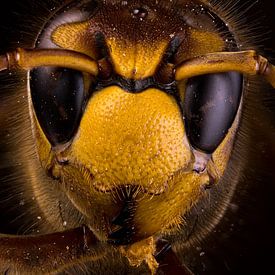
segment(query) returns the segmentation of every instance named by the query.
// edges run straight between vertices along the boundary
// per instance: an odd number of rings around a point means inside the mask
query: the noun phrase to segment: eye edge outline
[[[59,147],[67,146],[67,144],[71,144],[76,134],[80,124],[81,119],[85,110],[85,106],[87,101],[87,97],[85,96],[84,85],[84,79],[83,72],[79,71],[77,71],[81,76],[81,81],[83,85],[83,93],[79,111],[78,115],[78,119],[75,122],[75,124],[72,130],[67,133],[66,137],[65,137],[61,140],[59,140],[56,136],[56,132],[53,138],[49,132],[50,132],[47,125],[43,126],[40,121],[38,113],[39,111],[35,106],[32,89],[32,75],[31,75],[36,68],[33,69],[28,71],[28,87],[31,104],[34,113],[41,129],[47,140],[51,145],[52,149]],[[70,70],[69,73],[73,73],[76,71],[71,69],[59,67],[53,67],[49,66],[49,68],[56,68],[61,69]],[[42,67],[44,66],[40,67],[37,68],[47,68],[48,66]],[[73,89],[70,89],[70,93],[73,93]],[[58,117],[53,120],[58,121]]]
[[[186,103],[184,102],[182,103],[183,113],[183,118],[186,131],[186,136],[191,147],[200,152],[211,155],[215,152],[225,139],[237,118],[240,111],[241,111],[244,94],[246,90],[247,81],[247,77],[244,75],[238,72],[234,71],[231,72],[237,74],[241,77],[240,81],[241,80],[240,84],[241,86],[237,104],[238,104],[234,115],[231,120],[230,125],[226,131],[225,132],[222,139],[217,144],[213,150],[205,150],[193,143],[189,133],[188,132],[188,126],[186,126],[187,121],[185,113],[186,113],[184,104]],[[207,74],[203,75],[196,76],[193,78],[200,77],[206,77],[209,75],[222,74],[231,73],[229,72],[222,72],[220,73]],[[193,79],[191,78],[190,78],[186,80]]]

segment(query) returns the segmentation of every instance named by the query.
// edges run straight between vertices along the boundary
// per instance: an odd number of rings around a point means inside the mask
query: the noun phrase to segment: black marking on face
[[[188,138],[192,146],[195,148],[211,154],[215,151],[226,135],[234,120],[239,106],[242,93],[243,79],[241,74],[234,72],[227,73],[222,73],[206,75],[195,77],[189,80],[187,84],[184,103],[185,126]]]
[[[84,82],[82,73],[74,70],[54,67],[42,67],[34,69],[30,73],[31,80],[30,83],[32,100],[36,115],[38,120],[48,140],[54,145],[67,142],[72,138],[78,128],[83,109],[82,108],[84,100]]]

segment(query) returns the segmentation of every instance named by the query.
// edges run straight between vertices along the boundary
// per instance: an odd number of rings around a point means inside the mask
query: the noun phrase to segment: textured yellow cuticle
[[[71,153],[74,158],[83,165],[89,169],[94,178],[94,182],[99,189],[106,190],[118,185],[135,184],[142,186],[153,192],[161,192],[166,187],[166,183],[169,177],[178,170],[187,166],[191,157],[189,146],[185,138],[183,122],[179,108],[174,98],[156,89],[150,89],[138,94],[129,93],[115,86],[104,89],[92,97],[87,107],[80,125],[79,132],[76,139],[72,144]]]
[[[168,41],[163,41],[147,43],[144,42],[140,43],[135,43],[128,41],[119,40],[115,38],[111,38],[107,40],[107,42],[110,52],[110,56],[112,60],[114,67],[115,71],[120,75],[127,78],[138,79],[142,79],[148,77],[153,76],[157,69],[168,45]]]

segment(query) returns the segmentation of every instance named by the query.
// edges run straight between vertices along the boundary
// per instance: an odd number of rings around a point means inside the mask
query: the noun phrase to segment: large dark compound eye
[[[70,140],[76,132],[81,117],[84,98],[84,86],[82,73],[74,70],[54,67],[40,67],[32,70],[30,74],[30,86],[33,105],[39,122],[46,136],[52,145],[62,144]]]
[[[222,73],[206,75],[195,77],[189,80],[187,84],[184,105],[186,131],[191,145],[195,148],[203,151],[207,153],[213,153],[225,137],[235,118],[239,106],[242,90],[242,75],[235,72],[230,72],[228,73]]]

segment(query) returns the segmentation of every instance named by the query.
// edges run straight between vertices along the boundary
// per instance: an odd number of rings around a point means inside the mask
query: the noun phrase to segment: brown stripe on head
[[[133,79],[143,79],[154,75],[169,50],[171,41],[176,37],[180,40],[178,50],[172,62],[176,64],[186,59],[199,55],[214,51],[219,51],[224,48],[224,44],[223,40],[213,26],[207,14],[200,15],[196,10],[202,7],[197,1],[188,1],[189,7],[186,6],[186,1],[176,1],[173,3],[160,1],[159,5],[156,5],[155,1],[105,1],[100,3],[97,11],[89,20],[79,23],[69,23],[59,26],[53,31],[52,40],[60,47],[77,51],[84,53],[96,59],[102,58],[102,49],[108,54],[113,65],[115,72],[123,77]],[[197,17],[204,22],[203,26],[199,26]],[[194,12],[190,14],[190,5],[194,6]]]

